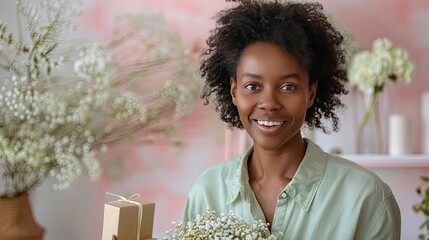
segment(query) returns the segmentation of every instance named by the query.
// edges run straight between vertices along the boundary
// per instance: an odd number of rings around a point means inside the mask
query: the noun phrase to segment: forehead
[[[306,71],[300,64],[298,59],[295,55],[285,51],[278,45],[273,43],[269,43],[257,42],[246,47],[243,51],[240,57],[238,66],[237,71],[255,71],[260,73],[269,72],[284,72],[281,74],[285,74],[293,72],[296,73],[305,73]]]

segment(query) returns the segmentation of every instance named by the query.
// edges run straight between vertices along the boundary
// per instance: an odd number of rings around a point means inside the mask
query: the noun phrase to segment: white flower
[[[74,65],[74,69],[78,76],[84,79],[89,80],[98,80],[100,84],[108,84],[102,81],[107,80],[110,75],[112,71],[112,56],[107,52],[105,48],[96,42],[85,45],[79,54],[80,58],[76,61]]]
[[[361,51],[354,55],[353,59],[348,71],[348,75],[351,85],[356,87],[365,92],[371,94],[383,88],[384,84],[391,80],[398,80],[409,84],[412,80],[414,72],[414,65],[410,59],[408,53],[405,49],[394,47],[391,41],[386,38],[375,39],[372,45],[372,51]]]
[[[256,221],[251,224],[236,216],[232,211],[227,214],[222,213],[219,217],[215,211],[209,209],[205,212],[196,216],[195,220],[184,225],[180,222],[173,222],[171,228],[165,232],[166,236],[162,239],[167,240],[200,239],[228,239],[269,240],[274,240],[279,239],[274,235],[268,236],[268,225],[260,220]]]
[[[391,41],[386,38],[379,38],[374,41],[372,45],[372,51],[362,51],[354,55],[352,62],[348,70],[348,75],[351,85],[362,91],[371,98],[368,108],[366,110],[359,127],[357,138],[357,141],[360,145],[362,136],[362,132],[369,120],[372,112],[377,104],[378,94],[383,91],[386,84],[390,81],[400,81],[406,83],[410,83],[412,80],[414,72],[414,65],[405,49],[394,47]]]
[[[385,38],[381,38],[374,40],[372,44],[372,48],[374,52],[379,51],[390,51],[392,49],[393,45],[391,41],[389,39]]]
[[[371,92],[375,85],[382,83],[378,81],[384,81],[384,79],[380,79],[372,70],[373,59],[371,54],[367,51],[362,51],[356,54],[355,54],[352,62],[349,69],[349,81],[352,86],[357,86],[361,90],[365,92]]]
[[[190,114],[190,101],[197,95],[187,89],[196,86],[196,73],[191,72],[189,55],[178,54],[186,52],[177,37],[166,30],[158,22],[144,21],[151,26],[146,29],[139,29],[139,18],[131,18],[134,22],[121,24],[134,33],[129,38],[115,39],[114,44],[120,51],[114,48],[108,48],[96,42],[74,46],[66,45],[67,41],[63,41],[64,33],[73,28],[78,12],[69,5],[68,0],[45,0],[41,5],[44,14],[39,14],[39,9],[35,4],[17,0],[17,7],[26,19],[27,31],[33,42],[23,44],[11,34],[12,44],[2,44],[10,40],[6,32],[6,25],[0,22],[0,44],[2,53],[13,59],[10,67],[4,70],[7,77],[0,81],[0,164],[4,171],[3,178],[7,195],[14,196],[32,189],[48,176],[54,176],[59,181],[54,185],[54,189],[65,189],[79,176],[84,173],[92,180],[98,179],[102,171],[97,153],[103,152],[117,143],[130,139],[141,131],[146,131],[152,135],[167,135],[174,126],[171,121],[174,117],[181,118]],[[176,80],[170,81],[158,91],[160,98],[152,95],[152,89],[144,93],[147,89],[125,86],[132,81],[162,81],[164,77]],[[125,51],[135,53],[134,45],[128,44],[138,42],[146,54],[143,58],[128,57],[125,61],[120,59]],[[74,74],[68,72],[60,76],[53,76],[53,69],[74,60]],[[149,39],[141,39],[141,33]],[[36,60],[31,60],[30,53]],[[28,49],[23,51],[24,44]],[[66,51],[72,49],[71,53]]]
[[[393,63],[392,63],[394,75],[397,76],[402,76],[397,78],[399,79],[397,80],[410,84],[414,75],[414,64],[409,60],[409,56],[408,52],[404,49],[400,48],[394,48],[393,50],[392,48],[392,53]]]

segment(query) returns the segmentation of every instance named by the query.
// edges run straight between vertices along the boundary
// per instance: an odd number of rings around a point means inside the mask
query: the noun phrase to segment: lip
[[[256,118],[252,120],[253,124],[257,126],[256,127],[264,133],[267,134],[272,134],[276,133],[279,129],[288,124],[287,120],[283,120],[268,118]],[[260,121],[269,121],[286,122],[282,124],[275,126],[264,126],[257,123],[258,119]]]
[[[260,118],[255,118],[251,120],[256,121],[272,121],[281,122],[288,121],[283,119],[278,119],[270,118],[262,117]]]
[[[251,118],[251,120],[256,121],[274,121],[281,122],[288,121],[288,119],[275,117],[270,116],[266,115],[262,115],[264,116],[255,117]]]

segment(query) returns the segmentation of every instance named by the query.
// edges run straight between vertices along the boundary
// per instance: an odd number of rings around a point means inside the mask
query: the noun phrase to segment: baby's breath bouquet
[[[242,219],[238,217],[232,212],[218,216],[215,211],[209,209],[204,213],[197,216],[193,222],[189,222],[185,225],[180,222],[173,222],[172,228],[166,231],[166,236],[162,239],[167,240],[194,240],[198,239],[229,240],[274,240],[279,239],[274,235],[269,235],[268,225],[260,220],[253,222],[253,224],[249,224]]]
[[[374,41],[372,45],[372,51],[360,51],[354,55],[348,70],[348,75],[351,86],[357,87],[358,89],[371,98],[369,105],[365,112],[364,116],[359,127],[358,136],[358,144],[360,143],[361,133],[368,122],[373,111],[375,111],[376,118],[379,119],[377,107],[378,97],[388,82],[398,82],[409,83],[412,81],[415,67],[409,56],[408,52],[402,48],[393,46],[392,42],[386,38],[379,38]],[[377,127],[377,135],[379,140],[381,140],[381,136],[380,127]],[[379,121],[376,121],[376,124],[380,125]]]
[[[96,179],[101,171],[98,155],[109,147],[128,139],[136,139],[146,142],[159,135],[168,135],[175,121],[184,117],[190,113],[190,103],[197,94],[197,77],[191,65],[191,55],[185,49],[176,35],[163,28],[162,16],[150,13],[121,18],[113,34],[114,38],[109,44],[70,41],[65,38],[76,28],[76,17],[79,13],[68,0],[50,0],[42,2],[40,6],[30,2],[16,1],[18,17],[18,33],[9,32],[5,23],[0,22],[0,165],[2,169],[6,197],[17,196],[34,188],[50,175],[59,179],[53,188],[65,190],[80,174],[87,174],[90,179]]]

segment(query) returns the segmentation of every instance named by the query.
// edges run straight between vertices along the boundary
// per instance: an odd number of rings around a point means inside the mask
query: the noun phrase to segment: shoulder
[[[241,160],[239,156],[230,160],[224,162],[220,164],[215,165],[205,170],[195,181],[192,187],[191,192],[199,191],[216,188],[220,188],[224,185],[231,179],[237,176],[240,166]]]
[[[228,180],[237,175],[237,173],[239,170],[241,159],[240,157],[237,157],[230,160],[224,162],[220,164],[218,164],[207,169],[195,180],[193,187],[193,189],[197,188],[206,187],[207,185],[211,185],[215,182]]]
[[[360,190],[362,194],[365,192],[373,194],[378,194],[379,197],[383,198],[387,198],[393,194],[389,186],[372,171],[368,169],[363,167],[356,163],[352,161],[342,157],[333,155],[327,153],[327,158],[326,175],[330,177],[334,176],[342,181],[352,190]]]
[[[361,193],[377,192],[386,197],[392,194],[392,193],[388,185],[381,180],[374,172],[352,161],[337,155],[333,155],[326,152],[313,142],[306,139],[308,143],[308,159],[311,159],[311,167],[319,169],[323,172],[322,183],[326,183],[330,190],[332,186],[341,186],[339,189],[346,192],[357,191]]]
[[[188,198],[183,212],[183,216],[182,220],[185,222],[192,220],[200,213],[204,211],[208,208],[215,210],[218,212],[225,212],[225,207],[230,195],[231,191],[236,188],[236,185],[231,184],[237,175],[240,167],[240,159],[238,157],[209,168],[202,173],[194,182],[193,186],[188,194]]]
[[[345,199],[348,204],[349,214],[358,213],[358,222],[355,235],[357,239],[399,239],[400,233],[400,210],[395,198],[389,186],[372,171],[363,167],[352,161],[338,156],[327,154],[327,161],[326,170],[324,178],[326,182],[325,188],[329,187],[335,191],[335,196],[340,201]]]

